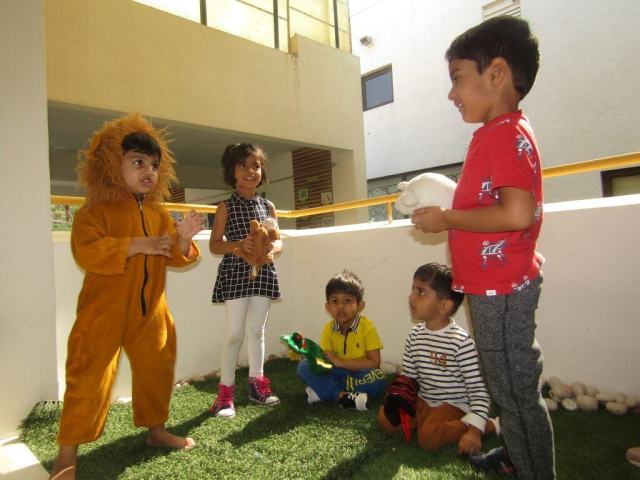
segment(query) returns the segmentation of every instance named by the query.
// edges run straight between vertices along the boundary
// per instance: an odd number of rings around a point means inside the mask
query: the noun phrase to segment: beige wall
[[[140,111],[149,116],[245,134],[250,137],[286,140],[299,144],[347,151],[339,160],[347,164],[351,179],[337,197],[361,198],[366,196],[363,125],[360,97],[360,72],[358,59],[351,55],[301,37],[292,38],[292,54],[274,50],[128,0],[47,0],[46,5],[47,69],[48,97],[50,101],[115,111]]]
[[[2,171],[0,186],[3,196],[0,220],[2,227],[0,242],[2,273],[0,281],[0,385],[0,438],[14,434],[20,422],[39,400],[56,397],[55,320],[55,290],[49,212],[49,180],[45,72],[44,64],[45,48],[43,0],[11,0],[0,2],[0,63],[4,69],[0,79],[1,104],[0,111],[0,159]]]
[[[637,246],[640,242],[640,225],[628,220],[640,216],[640,195],[575,203],[548,205],[539,249],[546,256],[544,287],[537,317],[537,337],[544,351],[546,376],[557,375],[566,382],[578,380],[606,389],[640,396],[640,379],[637,374],[640,351],[636,346],[640,333],[640,304],[637,291],[637,273],[640,268]],[[446,236],[419,234],[405,219],[389,224],[383,223],[300,231],[285,231],[284,251],[276,261],[283,293],[282,301],[273,303],[266,333],[267,354],[284,354],[285,348],[279,343],[278,336],[297,330],[317,340],[327,316],[324,310],[324,286],[331,276],[345,268],[353,269],[362,279],[365,286],[366,313],[376,324],[384,345],[382,360],[400,364],[406,334],[410,328],[407,301],[412,275],[418,265],[430,261],[447,262]],[[184,379],[218,369],[224,331],[224,306],[209,303],[219,258],[207,253],[208,232],[203,232],[199,240],[203,255],[199,264],[186,271],[171,271],[168,276],[168,301],[176,322],[178,333],[177,378]],[[55,242],[56,259],[59,371],[63,370],[65,336],[73,323],[76,298],[83,276],[71,259],[67,239]],[[125,362],[114,396],[129,396],[130,371]],[[461,309],[455,318],[463,325],[468,326],[466,309]],[[241,363],[246,365],[246,346],[241,349]],[[631,200],[632,204],[615,206],[618,202]]]

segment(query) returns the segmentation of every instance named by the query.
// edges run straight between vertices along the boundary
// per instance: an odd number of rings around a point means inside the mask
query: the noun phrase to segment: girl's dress
[[[213,290],[212,303],[220,303],[239,298],[253,296],[263,296],[275,300],[280,298],[280,292],[277,272],[273,263],[264,265],[259,269],[257,277],[253,280],[250,279],[251,266],[241,258],[231,253],[226,253],[219,265],[217,277]],[[228,218],[224,234],[229,243],[245,239],[249,232],[251,219],[256,219],[261,223],[270,216],[269,201],[257,195],[251,199],[244,199],[234,191],[226,203]]]

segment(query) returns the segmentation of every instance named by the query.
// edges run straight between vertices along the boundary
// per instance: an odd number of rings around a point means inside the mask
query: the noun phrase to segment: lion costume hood
[[[140,132],[148,135],[156,141],[161,151],[160,163],[158,171],[158,182],[154,189],[146,196],[147,201],[158,203],[169,197],[169,186],[176,181],[174,165],[175,161],[169,148],[165,129],[154,129],[150,122],[137,113],[132,113],[122,118],[106,122],[100,129],[95,132],[88,149],[80,151],[78,155],[79,163],[77,169],[79,183],[86,189],[86,205],[94,204],[105,201],[111,203],[116,202],[130,195],[121,174],[121,164],[123,156],[122,143],[125,136],[134,132]]]

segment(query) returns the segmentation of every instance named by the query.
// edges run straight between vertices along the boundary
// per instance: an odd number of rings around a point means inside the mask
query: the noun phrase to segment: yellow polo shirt
[[[325,325],[321,334],[320,345],[323,350],[335,353],[340,359],[355,360],[359,360],[367,358],[367,351],[384,348],[380,340],[373,322],[363,315],[357,315],[345,336],[341,332],[339,323],[335,320],[331,320]]]

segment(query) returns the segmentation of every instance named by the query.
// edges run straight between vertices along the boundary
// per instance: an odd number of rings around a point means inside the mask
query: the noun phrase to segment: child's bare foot
[[[146,440],[147,447],[161,447],[179,450],[183,449],[188,450],[194,447],[195,443],[193,439],[189,437],[182,437],[172,434],[166,430],[164,426],[157,427],[149,428],[149,434]]]
[[[58,452],[49,480],[75,480],[76,476],[75,477],[77,458],[77,446],[61,445]]]
[[[75,475],[75,466],[66,466],[56,472],[56,469],[53,470],[49,480],[75,480],[76,476]]]

